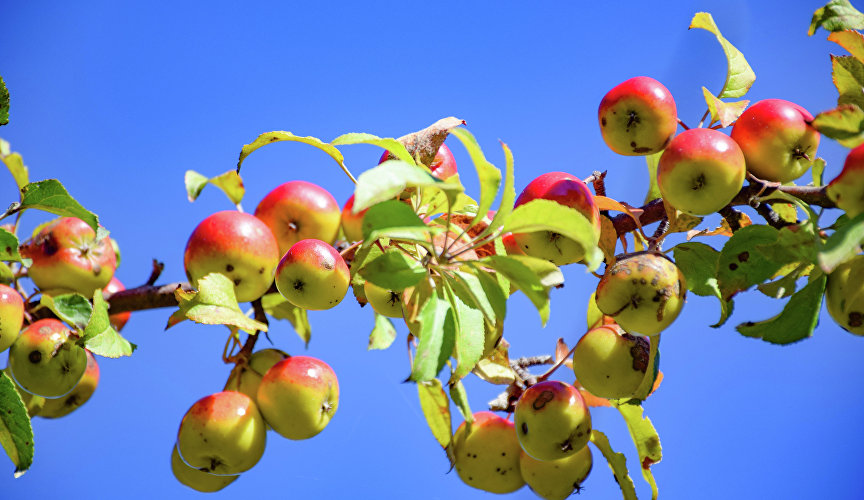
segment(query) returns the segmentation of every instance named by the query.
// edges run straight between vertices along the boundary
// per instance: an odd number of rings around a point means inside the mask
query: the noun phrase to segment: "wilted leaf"
[[[827,38],[828,40],[836,43],[847,50],[851,55],[855,57],[860,61],[864,62],[864,35],[854,30],[845,30],[831,33]],[[864,21],[864,16],[862,16],[862,21]]]
[[[274,131],[259,135],[253,142],[242,147],[238,162],[236,171],[239,173],[242,164],[246,157],[256,150],[266,145],[283,141],[299,142],[311,145],[323,151],[336,161],[342,170],[353,179],[353,177],[348,170],[344,163],[344,158],[340,151],[330,144],[324,142],[317,138],[309,136],[303,137],[294,135],[293,133],[286,131]]]

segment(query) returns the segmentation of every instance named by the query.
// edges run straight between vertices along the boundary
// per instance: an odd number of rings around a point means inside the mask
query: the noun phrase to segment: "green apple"
[[[206,493],[220,491],[236,480],[240,476],[236,475],[214,475],[190,466],[184,462],[177,450],[176,444],[172,451],[171,464],[171,468],[175,477],[180,483],[197,491]]]
[[[825,297],[828,311],[834,321],[844,329],[856,335],[864,335],[864,255],[857,255],[842,264],[829,274],[826,287]]]
[[[652,336],[660,333],[674,321],[683,307],[686,295],[685,277],[671,260],[664,255],[651,252],[638,252],[620,259],[607,269],[597,288],[595,297],[598,308],[605,314],[612,317],[625,331]]]
[[[513,423],[489,411],[474,412],[474,422],[468,427],[464,421],[454,435],[454,444],[455,468],[461,480],[471,487],[497,494],[510,493],[521,488],[525,483],[520,472],[519,459],[521,451]]]
[[[0,352],[4,351],[10,347],[16,340],[22,327],[24,319],[24,304],[21,295],[14,289],[6,285],[0,284]]]
[[[315,239],[306,239],[296,243],[284,254],[276,269],[276,288],[292,304],[303,309],[316,310],[329,309],[339,304],[347,293],[350,277],[349,269],[342,256],[328,243]]]
[[[580,488],[582,482],[586,479],[592,468],[593,462],[590,448],[586,445],[573,455],[561,459],[550,461],[543,461],[535,459],[526,453],[522,453],[520,459],[520,467],[521,473],[526,482],[536,495],[547,500],[563,500],[567,498]]]
[[[334,197],[326,190],[315,184],[303,181],[289,181],[274,189],[260,202],[255,211],[255,215],[271,229],[278,242],[280,255],[284,255],[294,244],[304,239],[319,239],[331,244],[338,234],[341,218],[340,209]]]
[[[295,440],[307,439],[319,434],[329,423],[338,408],[339,390],[337,377],[329,365],[316,358],[304,356],[292,356],[277,363],[265,373],[258,390],[257,401],[266,422],[278,433],[284,437]]]
[[[603,97],[598,110],[598,119],[602,136],[609,148],[620,155],[649,155],[663,150],[672,138],[678,126],[676,104],[669,90],[654,78],[641,76],[629,79],[616,86]]]
[[[515,425],[520,445],[526,453],[539,460],[556,460],[575,454],[588,443],[591,431],[591,416],[582,396],[574,386],[558,381],[545,381],[534,385],[525,390],[515,405]]]
[[[618,399],[631,396],[643,380],[648,367],[649,342],[644,337],[621,333],[613,326],[601,326],[586,333],[578,342],[573,352],[573,370],[580,384],[593,395],[605,398]]]
[[[88,401],[97,388],[100,376],[99,367],[95,358],[89,351],[85,350],[87,358],[87,362],[86,369],[84,374],[71,392],[59,398],[51,399],[47,399],[38,414],[40,417],[49,418],[58,418],[69,414],[81,406]]]
[[[259,461],[264,452],[266,440],[266,430],[264,421],[254,401],[246,395],[239,392],[223,391],[205,397],[194,403],[184,416],[179,427],[177,442],[178,451],[183,459],[188,465],[201,471],[216,474],[238,474],[250,469]]]
[[[382,288],[368,281],[364,282],[364,291],[367,301],[376,313],[393,318],[403,318],[402,303],[402,297],[403,291],[394,291]]]
[[[9,351],[9,366],[12,376],[21,387],[27,391],[48,398],[60,397],[72,390],[84,374],[87,366],[86,350],[77,345],[68,327],[56,319],[42,319],[33,323],[23,330]]]
[[[226,385],[225,390],[237,391],[245,394],[257,402],[257,391],[264,374],[274,365],[278,362],[290,356],[286,353],[278,349],[269,348],[260,350],[253,353],[246,364],[239,368],[238,372],[230,378]]]
[[[864,143],[850,151],[845,161],[841,173],[828,184],[827,195],[840,209],[845,211],[849,218],[853,218],[864,212]]]
[[[720,210],[731,202],[742,188],[746,172],[744,156],[736,142],[720,131],[704,128],[697,128],[685,131],[675,137],[662,153],[657,170],[657,183],[663,199],[682,212],[700,216],[707,215]]]

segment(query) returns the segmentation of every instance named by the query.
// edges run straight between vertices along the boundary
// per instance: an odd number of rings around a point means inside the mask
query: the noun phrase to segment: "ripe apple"
[[[323,241],[315,239],[306,239],[296,243],[284,254],[277,267],[275,280],[278,291],[292,304],[305,309],[316,310],[330,309],[340,303],[346,294],[350,280],[350,272],[342,256],[331,246]]]
[[[59,398],[51,399],[47,399],[44,404],[38,415],[45,418],[58,418],[69,414],[87,402],[95,391],[99,382],[100,372],[94,355],[85,349],[87,360],[86,369],[84,374],[71,392]]]
[[[586,479],[592,468],[593,462],[590,448],[586,445],[576,453],[568,457],[552,461],[543,461],[535,459],[523,452],[520,457],[520,468],[522,476],[534,493],[547,500],[564,500],[574,493],[580,486],[582,482]]]
[[[291,356],[277,363],[265,373],[258,390],[257,400],[265,420],[277,433],[289,439],[298,440],[310,438],[321,432],[329,423],[338,408],[339,389],[337,377],[329,365],[316,358],[304,356]]]
[[[573,357],[573,369],[577,379],[586,390],[599,397],[616,399],[629,397],[636,391],[643,379],[648,368],[649,350],[649,343],[644,337],[621,333],[614,326],[601,326],[586,333],[575,346]]]
[[[517,242],[513,234],[508,232],[502,236],[502,241],[507,255],[526,255]]]
[[[442,144],[436,154],[430,166],[429,165],[432,175],[444,181],[457,173],[457,166],[453,154],[446,144]],[[389,159],[395,158],[390,155],[388,151],[384,151],[379,161],[379,164]]]
[[[54,398],[62,396],[72,390],[82,377],[87,367],[87,357],[85,349],[77,345],[74,338],[70,337],[71,331],[61,322],[55,319],[42,319],[33,323],[23,330],[9,351],[9,368],[14,379],[25,390],[47,398]]]
[[[649,77],[640,76],[629,79],[616,86],[603,97],[598,110],[598,117],[601,133],[605,142],[614,152],[624,155],[647,155],[657,153],[665,148],[677,130],[677,111],[674,99],[668,90],[659,82]]]
[[[344,233],[347,240],[351,242],[363,240],[362,223],[363,218],[368,209],[365,209],[356,214],[352,212],[354,201],[354,195],[352,194],[347,201],[344,206],[341,213],[341,225]]]
[[[290,356],[288,354],[278,349],[269,348],[260,350],[253,353],[249,358],[248,362],[240,368],[239,373],[231,377],[226,385],[225,390],[242,392],[257,402],[257,392],[264,374],[274,365],[278,362]]]
[[[190,466],[204,472],[219,474],[238,474],[250,469],[259,461],[265,449],[266,435],[265,423],[254,401],[244,394],[232,391],[223,391],[205,397],[194,403],[184,416],[179,427],[177,442],[178,451],[185,462]]]
[[[827,187],[827,195],[839,208],[845,211],[849,218],[853,218],[864,212],[864,144],[852,149],[846,158],[842,171]]]
[[[6,285],[0,284],[0,352],[4,351],[10,347],[16,340],[22,327],[24,318],[24,304],[21,295],[14,289]]]
[[[591,432],[591,416],[582,396],[574,386],[558,381],[544,381],[529,387],[521,396],[515,406],[515,425],[519,441],[523,450],[534,458],[541,460],[556,460],[575,454],[588,443]]]
[[[222,273],[234,282],[236,299],[240,302],[252,301],[262,296],[269,288],[273,280],[273,272],[279,260],[279,247],[271,230],[257,218],[249,214],[233,211],[222,211],[213,214],[204,219],[195,229],[188,240],[184,255],[184,263],[187,275],[193,286],[201,278],[212,272]]]
[[[671,260],[663,255],[649,252],[639,252],[618,260],[614,265],[607,269],[597,288],[595,297],[597,306],[604,314],[612,317],[625,331],[652,336],[658,334],[674,321],[683,307],[686,295],[685,277]]]
[[[284,254],[297,242],[306,239],[318,239],[332,244],[338,233],[341,218],[339,206],[335,199],[328,191],[313,183],[302,181],[289,181],[277,187],[264,197],[255,210],[255,215],[271,229],[278,242],[280,255]]]
[[[403,318],[402,303],[402,298],[403,290],[395,291],[382,288],[367,281],[364,284],[364,291],[366,299],[376,313],[393,318]]]
[[[728,136],[719,131],[705,128],[698,128],[685,131],[675,137],[666,148],[659,161],[657,173],[658,186],[663,198],[676,208],[686,213],[694,215],[707,215],[717,211],[728,205],[742,188],[746,172],[744,156],[737,144]]]
[[[474,421],[469,430],[465,422],[460,425],[454,436],[455,469],[461,480],[471,487],[498,494],[510,493],[519,489],[525,484],[519,469],[519,458],[521,451],[513,423],[489,411],[473,413]]]
[[[857,255],[842,264],[829,274],[826,287],[825,297],[828,311],[834,321],[844,329],[856,335],[864,335],[864,255]]]
[[[186,464],[180,456],[175,445],[172,451],[171,464],[172,471],[175,477],[180,483],[197,491],[202,492],[214,492],[222,490],[237,479],[240,475],[216,475],[197,469]]]
[[[791,102],[779,99],[767,99],[755,103],[742,113],[733,126],[731,136],[740,147],[746,160],[747,170],[759,178],[783,183],[792,181],[802,176],[809,168],[818,148],[820,135],[810,124],[814,117],[804,108]]]
[[[131,311],[121,313],[111,314],[109,316],[110,324],[119,332],[125,325],[131,317]],[[126,289],[124,285],[114,276],[105,288],[103,290],[103,295],[108,298],[115,293]]]
[[[46,294],[53,295],[63,293],[76,292],[91,298],[96,289],[106,287],[116,268],[116,255],[108,237],[96,241],[96,232],[80,218],[64,217],[55,220],[46,225],[29,241],[20,247],[20,252],[23,257],[32,259],[33,263],[28,270],[28,275],[36,286]]]
[[[599,210],[593,196],[583,181],[573,175],[562,172],[550,172],[541,175],[530,182],[515,201],[516,207],[537,199],[550,200],[577,210],[596,228],[599,236],[600,228]],[[528,255],[549,260],[558,266],[577,262],[584,257],[585,249],[577,242],[550,231],[538,231],[539,232],[513,234],[513,238],[524,253]]]

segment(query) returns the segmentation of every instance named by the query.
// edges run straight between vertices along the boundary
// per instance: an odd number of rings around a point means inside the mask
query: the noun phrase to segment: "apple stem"
[[[710,109],[706,109],[705,113],[704,113],[700,119],[699,123],[698,128],[702,128],[704,124],[705,119],[709,116],[710,112]],[[710,127],[710,122],[709,125]]]
[[[690,128],[679,118],[678,117],[677,121],[685,130],[689,130]]]

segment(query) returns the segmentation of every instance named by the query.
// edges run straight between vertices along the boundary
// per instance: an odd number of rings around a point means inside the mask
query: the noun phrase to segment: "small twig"
[[[537,381],[540,382],[547,380],[557,369],[565,363],[567,359],[571,358],[576,348],[575,344],[568,352],[565,356],[561,357],[551,368],[537,378]]]
[[[262,331],[258,331],[253,335],[249,335],[246,340],[241,350],[238,354],[238,358],[246,360],[251,356],[252,352],[261,332]],[[270,325],[260,298],[252,302],[252,304],[254,311],[254,319],[266,325]],[[267,335],[265,331],[265,336]]]
[[[765,219],[768,224],[777,229],[779,229],[792,224],[780,218],[780,217],[771,207],[771,206],[765,203],[754,202],[751,206],[755,209],[757,213]]]
[[[145,285],[151,286],[155,284],[164,269],[164,263],[161,262],[154,258],[152,261],[152,270],[149,278],[145,283]]]
[[[596,196],[606,196],[605,179],[607,172],[594,171],[592,177],[594,177],[592,183]]]
[[[690,128],[679,118],[678,117],[677,121],[685,130],[689,130]]]
[[[550,365],[554,364],[554,357],[550,355],[537,355],[539,356],[521,357],[515,360],[511,360],[511,364],[515,364],[520,367],[525,368],[542,365]]]
[[[710,113],[710,109],[706,109],[705,113],[703,115],[700,119],[698,127],[701,128],[703,127],[705,119],[707,118]]]

